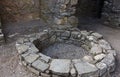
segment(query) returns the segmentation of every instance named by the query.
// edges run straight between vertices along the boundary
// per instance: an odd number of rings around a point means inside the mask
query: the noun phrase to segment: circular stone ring
[[[24,35],[26,36],[24,38],[20,38],[16,43],[16,48],[19,54],[20,60],[21,62],[26,68],[34,73],[39,76],[44,77],[107,77],[107,76],[109,73],[114,71],[115,67],[115,61],[116,51],[112,48],[108,42],[104,40],[102,35],[98,33],[90,31],[88,33],[88,31],[70,30],[44,30],[44,31],[40,33],[36,33],[28,35]],[[86,55],[82,58],[78,59],[56,59],[48,56],[41,53],[41,51],[52,44],[56,43],[54,42],[61,42],[73,44],[83,48],[88,51],[91,55]]]

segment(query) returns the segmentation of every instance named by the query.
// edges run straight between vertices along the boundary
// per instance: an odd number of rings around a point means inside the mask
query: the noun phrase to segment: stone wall
[[[23,20],[23,21],[26,20],[30,20],[39,18],[39,11],[40,5],[39,4],[39,0],[8,0],[10,1],[6,0],[0,0],[0,12],[1,10],[0,15],[1,15],[4,22],[15,22]]]
[[[3,21],[8,22],[14,22],[23,20],[30,20],[42,18],[45,22],[49,24],[50,26],[53,25],[58,27],[57,25],[59,24],[59,27],[62,24],[62,26],[67,24],[68,26],[68,23],[75,26],[77,24],[76,20],[77,21],[76,17],[74,15],[76,11],[77,8],[78,10],[78,12],[81,17],[83,13],[84,14],[87,16],[96,15],[97,13],[97,7],[99,8],[99,6],[97,6],[97,2],[98,0],[94,1],[90,0],[59,0],[8,0],[0,0],[0,14],[2,17]],[[105,0],[104,2],[104,6],[102,16],[103,21],[105,21],[104,23],[110,26],[115,27],[119,27],[120,25],[120,5],[119,7],[120,1],[118,0]],[[80,6],[76,8],[77,3]],[[93,10],[93,12],[89,12],[92,10]],[[89,1],[89,5],[88,2],[88,1]],[[74,22],[69,22],[72,21]],[[63,6],[60,6],[61,5]],[[89,7],[90,6],[92,7]],[[85,14],[86,13],[88,14]],[[95,14],[92,14],[93,13]]]
[[[55,6],[55,4],[57,0],[40,0],[40,18],[41,18],[46,22],[50,24],[51,22],[52,19],[53,21],[53,15],[54,15],[52,7],[53,9]]]
[[[108,25],[109,26],[115,27],[119,28],[120,26],[120,1],[118,0],[106,0],[104,4],[103,12],[102,16],[103,14],[103,19],[102,17],[103,21],[106,21],[104,23]]]
[[[120,27],[120,5],[119,7],[120,1],[118,0],[105,0],[104,3],[104,7],[103,4],[101,4],[100,0],[93,1],[91,0],[71,0],[72,1],[68,0],[50,0],[44,1],[46,0],[41,0],[41,18],[45,21],[51,26],[58,27],[56,28],[61,27],[65,27],[65,25],[69,25],[69,27],[72,26],[72,27],[77,25],[78,23],[76,22],[78,22],[76,17],[75,16],[76,12],[77,13],[79,14],[77,16],[81,17],[82,15],[84,19],[84,16],[89,17],[87,16],[97,17],[101,17],[101,13],[102,11],[102,19],[105,24],[109,26],[116,27]],[[72,23],[71,25],[71,21],[73,21]],[[100,10],[102,10],[103,7],[103,11]],[[88,1],[89,1],[89,5],[88,2]],[[76,6],[77,4],[77,8]],[[70,19],[70,23],[69,21]],[[61,5],[63,6],[60,6]]]
[[[40,4],[41,2],[41,15],[40,15],[42,19],[48,23],[51,27],[61,28],[65,28],[66,26],[66,28],[76,26],[78,22],[77,23],[77,19],[74,15],[76,8],[74,5],[76,5],[78,1],[79,0],[50,0],[44,1],[46,0],[41,0]]]

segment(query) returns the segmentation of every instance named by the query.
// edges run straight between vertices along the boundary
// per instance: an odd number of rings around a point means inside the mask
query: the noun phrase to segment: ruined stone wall
[[[103,14],[102,12],[103,18],[103,20],[106,22],[103,22],[109,26],[115,27],[119,28],[120,26],[120,0],[106,0],[104,3]]]
[[[40,5],[39,4],[39,0],[0,0],[0,14],[4,22],[15,22],[23,20],[24,21],[25,20],[29,20],[39,18],[39,9]]]
[[[82,16],[83,13],[86,16],[96,15],[97,9],[96,5],[97,5],[96,1],[88,0],[8,0],[0,0],[0,14],[4,22],[11,22],[24,21],[36,19],[40,18],[44,20],[44,21],[50,25],[57,23],[56,25],[66,24],[66,22],[70,24],[75,25],[77,24],[77,20],[74,15],[75,11],[80,15],[77,16]],[[105,0],[103,9],[102,16],[103,21],[105,21],[104,23],[110,26],[116,27],[120,27],[120,0]],[[62,2],[62,5],[64,5],[60,7],[58,1]],[[61,14],[65,14],[64,15],[60,15],[60,9],[62,12]],[[76,7],[77,3],[80,6]],[[72,23],[68,21],[73,21]],[[55,22],[55,23],[53,22],[54,20]],[[98,1],[100,0],[96,0]],[[77,12],[76,10],[77,8]],[[86,13],[88,14],[85,14]],[[93,13],[95,14],[92,14]]]
[[[44,20],[46,22],[50,24],[52,21],[50,20],[53,20],[53,16],[54,14],[53,9],[55,6],[57,0],[40,0],[40,18]]]
[[[41,5],[40,3],[41,7],[41,15],[40,15],[42,19],[48,23],[49,25],[50,26],[58,28],[64,28],[68,26],[68,27],[72,26],[72,28],[74,24],[74,26],[77,25],[77,18],[74,16],[76,8],[74,5],[76,5],[78,1],[79,0],[50,0],[44,1],[46,0],[42,0],[40,1]]]

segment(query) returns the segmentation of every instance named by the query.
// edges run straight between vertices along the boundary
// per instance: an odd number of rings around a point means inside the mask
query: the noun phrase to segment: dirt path
[[[0,46],[0,77],[36,77],[36,76],[28,71],[27,71],[20,65],[19,60],[16,49],[15,48],[15,40],[20,37],[17,37],[23,34],[27,34],[35,32],[39,32],[42,31],[43,28],[47,28],[43,26],[47,25],[43,23],[38,20],[35,21],[28,22],[24,22],[13,24],[8,24],[7,28],[5,25],[4,28],[5,34],[10,35],[10,34],[14,34],[16,32],[20,34],[16,36],[11,39],[9,39],[7,44],[2,44],[4,45]],[[120,44],[120,30],[115,29],[104,26],[97,23],[97,24],[84,25],[80,27],[80,29],[84,29],[83,28],[88,30],[92,30],[102,34],[106,40],[108,40],[111,44],[113,48],[115,48],[116,51],[117,49],[117,67],[115,73],[113,73],[112,77],[120,77],[120,65],[119,67],[120,61],[120,46],[119,48]]]
[[[19,60],[16,48],[15,49],[15,44],[16,40],[20,37],[22,37],[23,34],[29,34],[35,32],[39,32],[46,28],[45,24],[39,20],[33,20],[35,21],[23,22],[15,23],[11,23],[5,24],[3,28],[4,30],[4,35],[5,33],[7,38],[10,35],[15,35],[17,36],[15,36],[11,38],[7,39],[7,44],[2,44],[4,45],[0,46],[0,77],[38,77],[36,76],[29,71],[25,70],[23,66],[21,66],[21,63],[20,65]],[[17,33],[17,35],[15,34]]]

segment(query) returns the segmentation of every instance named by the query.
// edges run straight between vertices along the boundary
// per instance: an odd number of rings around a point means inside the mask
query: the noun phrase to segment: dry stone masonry
[[[73,29],[69,30],[44,30],[44,31],[40,33],[36,33],[29,35],[25,35],[25,37],[23,38],[21,38],[17,41],[16,46],[17,49],[19,54],[20,60],[25,67],[37,75],[43,77],[107,77],[109,73],[113,72],[115,68],[115,61],[116,51],[112,48],[108,42],[104,40],[102,35],[98,33],[90,31],[80,31],[77,29]],[[82,58],[78,59],[58,59],[50,57],[41,53],[41,51],[55,42],[65,42],[63,43],[78,45],[76,46],[82,47],[88,51],[91,55],[86,55]]]
[[[119,7],[120,1],[118,0],[25,0],[27,1],[23,0],[18,1],[10,0],[9,2],[6,0],[4,0],[0,3],[3,8],[0,8],[1,10],[1,17],[2,17],[4,21],[9,22],[14,22],[22,20],[30,20],[42,18],[47,24],[48,22],[51,27],[51,25],[54,26],[58,26],[59,23],[60,28],[65,26],[62,25],[64,25],[74,24],[74,25],[74,27],[77,22],[78,24],[76,17],[74,16],[75,12],[79,14],[79,16],[89,16],[96,16],[98,12],[102,12],[102,17],[104,22],[109,26],[115,27],[119,27],[120,25],[120,5]],[[55,25],[53,25],[53,21],[52,23],[51,20],[54,21]],[[3,9],[5,8],[10,8],[8,9]],[[84,20],[84,17],[81,19]],[[69,26],[73,27],[72,25],[68,26],[71,27]],[[101,13],[99,13],[100,15],[101,17]],[[102,2],[103,4],[100,3]],[[77,4],[78,6],[75,5]],[[102,10],[99,10],[100,9]]]
[[[102,16],[103,14],[103,20],[105,21],[105,25],[106,23],[109,27],[110,26],[118,28],[120,27],[120,5],[119,7],[120,1],[118,0],[105,0],[104,3],[103,11]]]
[[[63,27],[68,28],[72,27],[77,26],[77,22],[78,24],[77,19],[74,15],[76,10],[77,9],[73,6],[77,4],[77,0],[57,0],[56,5],[54,9],[54,22],[56,27],[58,28],[62,28]]]
[[[41,18],[51,25],[52,25],[52,27],[54,23],[56,23],[56,25],[54,25],[55,26],[59,25],[60,27],[64,27],[63,25],[67,24],[68,26],[68,22],[70,24],[75,24],[70,26],[73,27],[78,23],[78,22],[75,16],[73,15],[76,13],[80,14],[78,15],[80,16],[84,15],[89,16],[89,10],[91,10],[90,13],[92,13],[93,16],[96,15],[97,12],[100,12],[100,15],[103,21],[106,25],[114,27],[119,28],[120,24],[120,5],[119,7],[120,2],[119,0],[98,0],[92,1],[94,0],[89,0],[83,1],[85,0],[79,0],[80,4],[79,6],[78,0],[50,0],[44,1],[46,0],[40,0],[41,2],[40,1],[41,9]],[[56,21],[54,22],[49,22],[52,20]],[[98,2],[102,2],[103,1],[103,4],[102,4]],[[98,9],[102,9],[98,11],[97,11]],[[78,5],[77,7],[75,6]],[[91,3],[88,3],[89,2]]]
[[[76,9],[75,5],[76,5],[78,0],[50,0],[44,1],[46,0],[41,0],[40,4],[41,2],[41,8],[42,6],[41,11],[41,18],[45,21],[53,28],[63,29],[64,27],[64,29],[67,28],[76,27],[78,23],[78,20],[74,15],[76,11]]]

